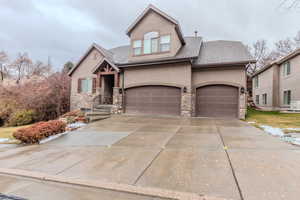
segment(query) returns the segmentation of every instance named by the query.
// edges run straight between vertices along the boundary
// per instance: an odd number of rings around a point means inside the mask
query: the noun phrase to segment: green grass
[[[273,127],[284,128],[300,128],[300,114],[292,113],[281,113],[277,111],[260,111],[249,108],[247,113],[246,120],[246,121],[250,122],[256,122],[257,124],[268,125]]]
[[[18,129],[23,128],[28,126],[27,124],[26,126],[10,127],[0,127],[0,138],[7,138],[14,139],[13,134],[13,132],[17,130]]]

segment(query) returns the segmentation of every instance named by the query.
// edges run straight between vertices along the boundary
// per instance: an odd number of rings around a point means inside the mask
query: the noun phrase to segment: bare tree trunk
[[[1,78],[1,82],[3,82],[4,78],[4,73],[3,70],[4,72],[3,66],[2,62],[1,64],[0,62],[0,68]]]

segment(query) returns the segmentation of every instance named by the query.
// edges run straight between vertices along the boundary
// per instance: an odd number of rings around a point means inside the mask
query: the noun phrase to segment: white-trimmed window
[[[257,88],[259,87],[259,81],[258,74],[255,78],[254,76],[254,87]]]
[[[158,40],[159,36],[158,32],[149,32],[144,35],[144,48],[143,53],[145,54],[149,54],[158,52]]]
[[[284,100],[283,98],[284,102],[284,105],[290,105],[291,101],[291,90],[287,90],[285,91],[284,92],[284,96],[283,94]]]
[[[283,76],[287,76],[291,74],[291,66],[290,61],[286,61],[288,62],[283,63]]]
[[[266,93],[262,95],[263,100],[263,104],[266,105],[267,103],[267,94]]]
[[[259,103],[259,95],[256,95],[256,101],[255,101],[258,106]]]
[[[142,51],[142,41],[140,40],[135,40],[133,43],[133,51],[134,55],[141,55]]]
[[[170,51],[171,40],[171,36],[169,35],[163,35],[165,36],[161,36],[160,41],[160,50],[161,52],[165,52]]]

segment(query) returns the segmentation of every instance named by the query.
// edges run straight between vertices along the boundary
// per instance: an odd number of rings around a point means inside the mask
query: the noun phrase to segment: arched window
[[[158,52],[158,48],[159,34],[158,32],[149,32],[144,35],[144,52],[142,53],[147,54],[154,53]]]

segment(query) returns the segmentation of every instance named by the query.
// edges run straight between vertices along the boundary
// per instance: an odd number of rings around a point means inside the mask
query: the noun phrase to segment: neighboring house
[[[292,102],[300,101],[300,49],[299,49],[282,58],[267,65],[257,72],[252,76],[253,82],[253,99],[256,105],[261,108],[267,110],[290,110],[290,106]]]
[[[149,5],[127,30],[127,34],[130,38],[130,45],[110,49],[106,49],[94,43],[69,73],[72,79],[71,94],[71,109],[90,109],[97,104],[112,104],[113,113],[188,116],[213,117],[225,117],[244,118],[246,111],[246,73],[245,68],[250,62],[254,62],[246,48],[241,42],[233,41],[214,41],[204,42],[201,37],[184,37],[178,21],[174,19],[154,6]]]

